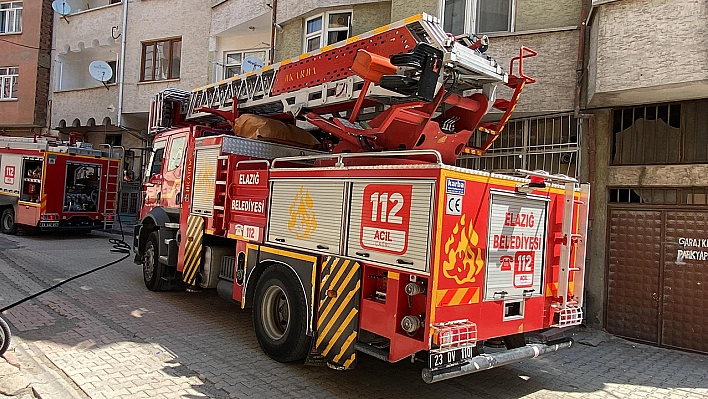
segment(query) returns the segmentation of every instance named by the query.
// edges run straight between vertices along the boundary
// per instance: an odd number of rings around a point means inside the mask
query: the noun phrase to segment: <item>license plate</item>
[[[473,346],[467,346],[465,347],[457,348],[439,352],[430,352],[429,359],[429,367],[431,370],[445,368],[463,363],[465,361],[473,357]]]
[[[58,228],[59,226],[59,222],[42,222],[41,225],[41,227],[50,228]]]

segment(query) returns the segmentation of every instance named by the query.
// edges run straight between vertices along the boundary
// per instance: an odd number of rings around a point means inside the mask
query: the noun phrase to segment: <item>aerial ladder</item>
[[[535,81],[523,72],[523,60],[537,54],[525,46],[511,61],[508,75],[493,58],[485,54],[489,45],[488,38],[465,35],[454,37],[444,32],[437,18],[424,14],[419,14],[406,19],[290,59],[184,93],[172,89],[161,94],[164,101],[155,101],[150,130],[155,132],[174,125],[172,114],[180,114],[179,118],[194,123],[207,124],[234,120],[245,112],[294,123],[295,118],[308,123],[335,137],[328,150],[335,152],[356,152],[418,149],[439,151],[445,163],[454,164],[456,158],[463,153],[480,155],[487,151],[503,130],[513,111],[525,86]],[[482,122],[482,118],[493,108],[502,113],[497,122]],[[508,86],[512,93],[509,99],[497,98],[498,85]],[[477,131],[483,135],[480,146],[469,146],[470,138]],[[163,106],[169,99],[176,100],[172,105]]]

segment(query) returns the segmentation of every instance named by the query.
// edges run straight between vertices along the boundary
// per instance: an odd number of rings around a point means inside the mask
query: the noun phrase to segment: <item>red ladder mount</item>
[[[501,133],[509,120],[518,102],[521,93],[526,85],[535,83],[536,80],[525,74],[523,70],[523,59],[537,56],[537,52],[525,46],[520,46],[519,56],[512,58],[510,62],[510,70],[509,81],[505,85],[514,90],[511,99],[495,99],[493,107],[504,112],[499,121],[495,122],[485,122],[479,124],[478,130],[489,135],[489,136],[483,145],[479,147],[465,147],[464,152],[468,154],[479,155],[483,155],[490,148]],[[518,74],[514,75],[514,66],[518,60]]]

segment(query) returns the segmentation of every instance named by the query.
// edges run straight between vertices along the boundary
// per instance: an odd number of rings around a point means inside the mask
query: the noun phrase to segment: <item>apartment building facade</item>
[[[708,239],[708,68],[708,0],[632,0],[610,1],[595,0],[588,27],[585,112],[593,117],[594,126],[589,171],[594,180],[593,231],[589,280],[596,304],[588,317],[600,321],[610,333],[656,345],[708,352]]]
[[[51,1],[2,1],[0,3],[0,134],[22,136],[37,134],[45,134],[47,130],[48,103],[52,25]]]

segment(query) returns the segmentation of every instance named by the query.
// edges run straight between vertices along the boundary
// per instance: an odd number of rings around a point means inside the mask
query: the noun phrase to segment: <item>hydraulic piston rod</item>
[[[572,341],[566,341],[560,343],[551,345],[541,344],[528,344],[522,347],[509,350],[504,352],[489,354],[483,354],[469,359],[468,363],[458,367],[451,367],[447,369],[437,370],[432,370],[426,367],[422,372],[422,378],[427,383],[432,383],[501,366],[523,360],[537,357],[549,353],[556,352],[560,350],[571,348]]]

